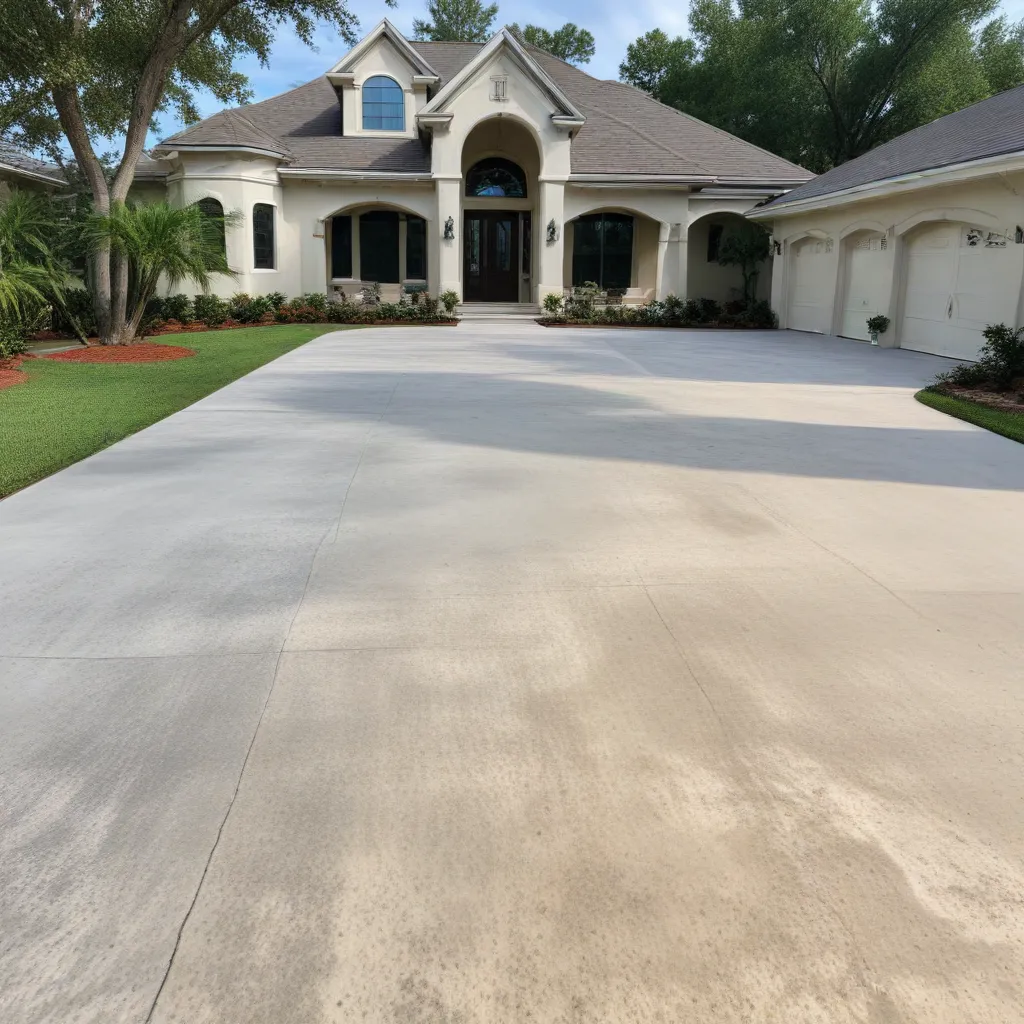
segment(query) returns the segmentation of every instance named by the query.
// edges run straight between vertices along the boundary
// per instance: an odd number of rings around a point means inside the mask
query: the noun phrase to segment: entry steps
[[[539,305],[528,303],[505,303],[471,302],[460,304],[457,310],[457,314],[462,320],[470,322],[522,322],[533,321],[542,314]]]

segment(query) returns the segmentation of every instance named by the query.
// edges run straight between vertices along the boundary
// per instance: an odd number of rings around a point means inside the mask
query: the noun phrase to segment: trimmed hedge
[[[545,297],[544,306],[547,320],[560,323],[626,325],[673,327],[725,326],[761,329],[777,329],[778,317],[767,301],[759,300],[749,305],[739,302],[726,303],[724,307],[712,299],[682,299],[673,295],[638,306],[616,305],[596,306],[593,294],[582,289],[561,302],[556,294]]]

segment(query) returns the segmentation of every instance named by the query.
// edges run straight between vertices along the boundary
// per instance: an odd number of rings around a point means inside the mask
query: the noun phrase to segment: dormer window
[[[362,125],[364,130],[405,131],[405,99],[403,90],[394,80],[386,76],[373,76],[362,85]]]

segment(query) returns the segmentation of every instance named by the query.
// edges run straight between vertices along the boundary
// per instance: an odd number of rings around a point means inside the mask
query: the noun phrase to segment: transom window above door
[[[365,81],[362,86],[362,124],[364,130],[405,131],[405,99],[403,90],[394,80],[386,76],[373,76]]]
[[[471,167],[466,176],[466,195],[470,197],[492,197],[527,198],[526,176],[522,169],[512,161],[499,157],[490,157],[481,160]]]

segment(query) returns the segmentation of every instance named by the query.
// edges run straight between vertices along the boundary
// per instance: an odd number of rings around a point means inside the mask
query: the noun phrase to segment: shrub
[[[779,323],[778,316],[767,300],[756,300],[741,317],[741,322],[752,327],[764,329],[777,329]]]
[[[180,294],[168,296],[163,300],[163,319],[173,319],[183,324],[188,324],[195,319],[192,301],[186,295]]]
[[[675,295],[669,295],[665,300],[663,308],[662,322],[667,326],[679,326],[685,323],[689,322],[686,313],[686,303],[682,299]]]
[[[302,299],[296,299],[289,303],[283,304],[272,314],[277,323],[322,323],[327,322],[327,314],[326,301],[323,309],[319,309],[307,303]]]
[[[701,303],[695,299],[687,299],[684,304],[683,318],[689,323],[699,323],[702,318]]]
[[[68,288],[63,293],[61,303],[54,307],[52,318],[53,329],[60,333],[77,334],[76,326],[85,335],[94,335],[98,332],[91,293],[84,288]]]
[[[740,316],[748,310],[747,302],[737,299],[727,301],[723,305],[723,312],[727,315],[735,317]]]
[[[890,320],[887,316],[880,314],[876,314],[866,319],[866,325],[870,333],[885,333],[890,325]]]
[[[218,296],[210,294],[196,294],[193,300],[193,310],[196,321],[201,321],[210,327],[216,327],[223,323],[228,318],[228,304]]]
[[[309,307],[322,313],[326,313],[328,299],[326,293],[309,293],[302,296],[300,304]]]
[[[979,357],[979,361],[996,387],[1001,390],[1009,389],[1015,382],[1017,378],[1024,376],[1024,328],[1015,330],[1002,323],[988,326],[982,331],[985,342]]]
[[[149,326],[161,321],[168,319],[165,308],[166,302],[166,298],[159,296],[154,296],[147,301],[144,312],[143,320],[143,324]]]
[[[564,303],[564,309],[566,318],[573,321],[586,322],[593,320],[595,308],[595,300],[600,289],[596,283],[587,281],[582,285],[573,288],[571,295]]]
[[[26,353],[27,349],[24,324],[15,316],[0,313],[0,359],[6,359]]]
[[[440,295],[439,299],[445,310],[448,315],[452,315],[459,304],[460,300],[458,293],[450,289],[444,292]]]
[[[273,307],[267,296],[260,296],[252,297],[245,293],[236,293],[229,301],[228,313],[229,318],[243,324],[260,323],[268,313],[273,315]]]
[[[267,294],[266,298],[275,312],[281,308],[287,301],[287,297],[284,293],[277,291]],[[326,296],[324,296],[325,302],[326,300]]]
[[[700,313],[699,318],[700,322],[711,322],[717,319],[721,314],[721,307],[717,301],[709,298],[702,298],[697,300]]]
[[[381,304],[381,288],[379,282],[372,282],[362,289],[362,300],[364,305],[375,306]]]
[[[552,316],[558,316],[562,311],[564,301],[564,297],[560,294],[552,292],[545,295],[542,305],[545,312]]]

